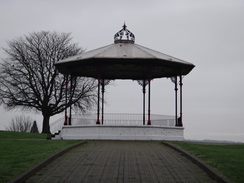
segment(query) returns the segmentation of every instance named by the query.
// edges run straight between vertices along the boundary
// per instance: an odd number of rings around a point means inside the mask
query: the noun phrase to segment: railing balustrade
[[[118,125],[133,126],[142,126],[143,124],[143,115],[141,114],[136,114],[116,113],[106,113],[105,112],[104,117],[103,125],[110,125],[114,126]],[[155,126],[174,127],[175,125],[175,117],[173,116],[167,115],[163,115],[151,114],[151,125]],[[95,114],[86,114],[82,115],[72,115],[72,126],[77,126],[81,125],[82,126],[91,125],[95,125],[97,118],[96,120],[97,115]],[[64,117],[55,121],[50,124],[51,132],[54,133],[61,129],[63,125],[64,121]]]

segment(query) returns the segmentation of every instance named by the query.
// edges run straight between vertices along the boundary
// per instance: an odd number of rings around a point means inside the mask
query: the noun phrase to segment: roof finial
[[[124,20],[123,30],[126,30],[127,27],[125,22]]]
[[[133,33],[128,30],[126,25],[124,21],[124,25],[122,26],[123,28],[118,32],[114,35],[114,42],[117,43],[121,42],[128,43],[134,43],[135,41],[135,37]]]

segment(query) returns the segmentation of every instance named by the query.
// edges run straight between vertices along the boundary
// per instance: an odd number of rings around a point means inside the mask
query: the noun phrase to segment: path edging
[[[59,157],[65,153],[82,144],[88,143],[85,141],[84,141],[71,145],[60,151],[47,158],[39,163],[35,165],[29,169],[28,169],[22,173],[18,175],[9,181],[9,183],[23,183],[36,172],[45,166]]]
[[[190,160],[195,164],[201,168],[203,170],[212,178],[218,182],[221,183],[231,183],[231,181],[217,171],[217,170],[210,166],[205,163],[205,162],[194,156],[188,152],[172,144],[168,143],[164,141],[160,143],[162,143],[163,144],[178,152],[182,155],[189,159]]]

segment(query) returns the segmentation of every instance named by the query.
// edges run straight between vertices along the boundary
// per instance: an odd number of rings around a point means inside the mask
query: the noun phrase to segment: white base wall
[[[69,140],[175,140],[179,141],[180,140],[184,140],[184,128],[182,127],[173,127],[151,126],[117,126],[97,125],[92,125],[88,126],[64,126],[61,131],[60,135],[60,139]]]

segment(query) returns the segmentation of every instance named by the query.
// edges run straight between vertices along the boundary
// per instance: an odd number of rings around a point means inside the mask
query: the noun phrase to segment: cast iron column
[[[71,123],[72,119],[72,106],[71,102],[72,104],[72,99],[73,85],[73,78],[71,74],[70,79],[70,108],[69,115],[70,113],[69,120],[69,125],[73,124]]]
[[[143,125],[145,125],[145,100],[146,86],[146,82],[144,78],[143,83]]]
[[[183,87],[182,79],[182,75],[180,75],[180,117],[178,126],[183,126],[182,117],[182,85]]]
[[[99,117],[100,113],[99,115],[100,109],[100,80],[102,79],[98,78],[97,81],[98,79],[98,98],[97,111],[97,119],[96,124],[100,124],[100,119]]]
[[[104,96],[105,88],[105,84],[104,79],[101,79],[102,91],[102,124],[103,126],[104,118]]]
[[[175,126],[178,126],[178,122],[177,111],[178,106],[176,105],[178,105],[177,98],[177,89],[178,91],[177,84],[177,76],[175,76]]]
[[[151,86],[150,88],[151,84],[151,79],[148,79],[148,121],[147,125],[151,125],[151,118],[150,120],[151,115],[150,112],[151,114],[150,103],[150,90]]]
[[[64,125],[67,125],[67,97],[68,83],[68,76],[66,73],[65,78],[65,116]]]

